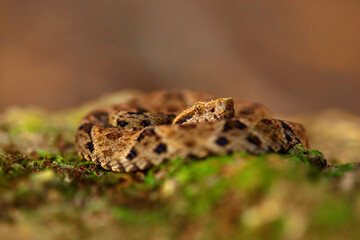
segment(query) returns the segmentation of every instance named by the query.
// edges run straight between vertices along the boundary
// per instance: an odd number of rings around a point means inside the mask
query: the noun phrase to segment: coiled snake
[[[117,172],[126,172],[141,171],[175,158],[204,158],[211,155],[224,154],[230,154],[234,152],[244,151],[254,154],[260,154],[270,152],[284,153],[300,143],[308,148],[308,141],[304,129],[301,124],[283,120],[273,119],[268,109],[261,104],[241,101],[235,101],[231,98],[216,98],[208,94],[185,90],[173,91],[165,90],[142,95],[126,103],[95,110],[84,117],[76,133],[76,146],[79,156],[102,166],[103,168]]]

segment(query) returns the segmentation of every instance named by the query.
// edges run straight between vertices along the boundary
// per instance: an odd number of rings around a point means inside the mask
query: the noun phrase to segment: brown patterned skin
[[[308,147],[308,142],[305,131],[301,124],[282,120],[272,119],[271,115],[267,108],[260,104],[247,102],[239,102],[229,98],[210,100],[215,98],[208,94],[184,90],[180,91],[160,91],[143,95],[125,104],[117,105],[95,110],[84,117],[78,129],[76,136],[76,146],[79,156],[102,166],[103,168],[117,172],[126,172],[141,171],[175,158],[204,158],[211,155],[224,154],[230,154],[234,152],[244,151],[254,154],[260,154],[270,152],[284,153],[300,143]]]

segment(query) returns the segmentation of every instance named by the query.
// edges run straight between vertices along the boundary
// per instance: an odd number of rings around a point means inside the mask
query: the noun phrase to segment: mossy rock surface
[[[72,110],[52,112],[36,109],[9,109],[0,114],[0,235],[6,239],[229,239],[360,239],[360,233],[357,229],[360,220],[360,194],[357,188],[360,182],[358,166],[356,159],[358,139],[356,135],[360,128],[359,119],[355,116],[328,112],[317,115],[299,116],[293,118],[305,123],[312,141],[316,147],[323,147],[325,155],[315,150],[307,150],[299,146],[287,155],[270,154],[257,156],[241,153],[225,156],[217,156],[202,160],[189,160],[175,159],[141,174],[114,173],[102,169],[96,165],[78,158],[74,151],[74,136],[76,127],[83,114],[91,109],[105,104],[124,101],[136,95],[136,92],[121,92]],[[325,129],[330,118],[334,126],[343,129],[342,134],[333,134],[341,130]],[[324,156],[332,166],[324,166]]]

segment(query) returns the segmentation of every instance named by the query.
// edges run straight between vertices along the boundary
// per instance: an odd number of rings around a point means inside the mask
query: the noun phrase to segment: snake
[[[144,171],[152,167],[178,158],[203,159],[213,155],[232,154],[238,152],[245,152],[256,155],[268,153],[286,153],[298,144],[309,147],[305,129],[302,124],[274,118],[268,108],[259,103],[235,100],[231,97],[219,98],[208,93],[186,90],[162,90],[153,92],[144,93],[124,103],[99,108],[92,111],[83,117],[76,132],[76,151],[81,158],[91,161],[105,169],[117,172],[131,172]]]

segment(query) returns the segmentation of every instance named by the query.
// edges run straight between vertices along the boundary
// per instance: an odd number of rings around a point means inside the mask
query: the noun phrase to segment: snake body
[[[82,120],[76,134],[76,147],[79,156],[100,165],[105,169],[117,172],[126,172],[141,171],[175,158],[204,158],[212,155],[225,154],[242,151],[254,154],[260,154],[270,152],[284,153],[300,143],[307,147],[308,142],[304,128],[301,124],[283,120],[273,119],[269,110],[261,104],[241,101],[235,101],[231,98],[216,98],[209,94],[184,90],[174,91],[165,90],[142,95],[126,103],[98,109],[86,115]]]

